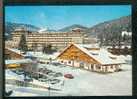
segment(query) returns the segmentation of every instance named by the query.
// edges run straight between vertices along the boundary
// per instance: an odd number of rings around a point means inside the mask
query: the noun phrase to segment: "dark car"
[[[51,79],[50,82],[52,84],[56,84],[60,82],[60,80],[58,79]]]
[[[55,74],[54,77],[59,77],[64,75],[60,72],[59,72]]]
[[[28,79],[27,77],[25,80],[24,78],[24,81],[31,82],[34,80],[31,78]]]
[[[52,70],[48,70],[47,69],[46,74],[53,73],[53,71]]]
[[[75,77],[71,74],[65,74],[64,77],[66,78],[73,79]]]
[[[16,74],[20,75],[24,74],[24,71],[22,70],[16,70]]]
[[[53,61],[52,65],[57,66],[62,65],[60,63],[54,62]]]
[[[45,62],[41,61],[36,61],[41,64],[45,64]]]

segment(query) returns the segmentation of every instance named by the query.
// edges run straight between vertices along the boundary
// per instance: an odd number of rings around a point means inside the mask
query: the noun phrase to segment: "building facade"
[[[81,68],[92,71],[106,73],[111,72],[115,72],[120,70],[121,68],[121,64],[125,63],[125,62],[111,54],[104,49],[86,49],[86,48],[81,46],[77,44],[70,44],[65,50],[60,53],[57,57],[58,63],[59,61],[62,65],[63,64],[75,67]]]
[[[53,48],[57,48],[58,49],[66,47],[67,45],[73,42],[74,43],[79,44],[83,44],[84,42],[84,37],[83,33],[80,29],[74,30],[73,30],[70,32],[39,32],[41,33],[37,32],[31,32],[24,29],[16,29],[12,34],[12,42],[14,42],[14,47],[18,48],[18,43],[19,45],[20,39],[22,34],[25,34],[26,36],[27,45],[29,49],[32,49],[33,46],[37,46],[38,50],[42,49],[43,46],[47,44],[51,44]]]

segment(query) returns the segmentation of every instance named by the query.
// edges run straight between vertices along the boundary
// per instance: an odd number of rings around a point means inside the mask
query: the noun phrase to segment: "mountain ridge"
[[[77,28],[81,28],[83,31],[84,32],[89,36],[95,36],[100,38],[103,34],[104,38],[109,38],[111,36],[116,34],[117,35],[123,31],[130,31],[130,33],[132,28],[131,21],[131,15],[127,15],[129,16],[124,16],[119,18],[107,21],[105,21],[101,23],[95,25],[91,27],[87,27],[83,25],[77,24],[75,24],[61,28],[61,29],[55,31],[66,32],[70,32],[72,29]],[[8,38],[7,33],[9,36],[10,37],[11,32],[15,30],[14,29],[18,27],[25,26],[27,28],[31,28],[37,31],[38,30],[40,30],[40,28],[33,25],[29,24],[18,23],[6,22],[5,27],[5,33],[7,38]],[[52,29],[48,31],[50,32],[54,31],[52,30]]]
[[[65,32],[69,32],[73,29],[76,28],[80,28],[84,30],[89,28],[88,27],[78,24],[72,24],[74,25],[67,26],[63,28],[58,30],[58,31]]]

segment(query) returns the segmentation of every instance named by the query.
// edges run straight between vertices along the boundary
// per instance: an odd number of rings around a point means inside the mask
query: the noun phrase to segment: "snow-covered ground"
[[[132,77],[131,66],[129,65],[123,65],[123,67],[124,71],[114,73],[106,74],[101,74],[94,72],[92,72],[76,68],[68,67],[70,66],[64,67],[57,67],[50,65],[49,65],[45,67],[47,67],[55,71],[58,71],[63,73],[63,74],[67,73],[71,73],[74,77],[74,79],[68,79],[64,78],[65,81],[64,86],[59,86],[59,90],[60,89],[62,90],[60,91],[55,92],[51,91],[50,95],[54,96],[56,95],[61,96],[59,95],[70,96],[87,96],[85,95],[91,96],[98,95],[96,96],[105,95],[132,95]],[[49,94],[50,93],[46,90],[42,89],[35,88],[37,89],[32,88],[14,87],[14,91],[15,89],[13,96],[20,96],[19,92],[20,93],[24,93],[21,95],[26,96],[48,96]],[[8,86],[7,88],[9,89],[10,87]],[[12,87],[13,89],[13,86]]]
[[[41,52],[33,52],[29,51],[28,53],[27,51],[27,55],[31,55],[36,57],[40,59],[49,59],[50,58],[55,59],[58,54],[59,56],[59,52],[56,52],[52,54],[45,54]]]
[[[37,88],[27,87],[21,87],[10,85],[6,85],[6,90],[8,91],[9,90],[13,90],[13,94],[12,92],[11,97],[14,96],[18,96],[16,97],[21,96],[63,96],[64,94],[60,92],[56,91],[50,90],[50,92],[46,89]]]
[[[122,69],[123,71],[113,73],[103,74],[98,73],[89,71],[83,69],[77,68],[72,67],[63,65],[57,66],[56,66],[49,64],[39,64],[40,67],[45,67],[51,70],[56,72],[60,72],[64,74],[66,74],[68,73],[73,75],[74,77],[73,79],[69,79],[62,77],[61,80],[64,80],[64,85],[57,85],[59,86],[53,85],[52,87],[53,89],[54,87],[62,90],[58,91],[50,91],[50,96],[104,96],[127,95],[132,95],[132,73],[131,56],[118,56],[126,60],[127,60],[128,64],[124,64],[122,65]],[[20,95],[27,96],[49,96],[49,91],[46,89],[34,88],[24,87],[20,87],[8,85],[6,85],[6,89],[9,90],[11,89],[14,90],[12,96],[22,96]],[[41,84],[38,81],[37,82],[37,83]],[[37,81],[33,81],[35,82]],[[45,56],[46,58],[46,55]]]
[[[113,73],[107,74],[101,74],[94,72],[92,72],[85,70],[77,68],[69,67],[70,66],[64,67],[60,67],[49,65],[45,67],[55,71],[62,72],[63,74],[68,73],[72,74],[74,77],[74,79],[64,79],[65,81],[65,83],[63,87],[62,88],[62,92],[66,94],[65,95],[79,96],[83,96],[90,95],[88,96],[97,95],[128,95],[132,95],[132,74],[131,65],[123,65],[122,67],[124,70],[120,72]]]

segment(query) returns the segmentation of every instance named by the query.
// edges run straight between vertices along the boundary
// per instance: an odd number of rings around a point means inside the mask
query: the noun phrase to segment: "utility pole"
[[[50,79],[48,82],[49,88],[48,86],[49,95],[50,97]]]

